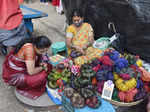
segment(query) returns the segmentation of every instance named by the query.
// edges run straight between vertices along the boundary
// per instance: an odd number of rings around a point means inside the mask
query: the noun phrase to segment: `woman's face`
[[[45,48],[41,49],[35,47],[36,53],[42,55],[40,54],[44,54],[47,53],[47,52],[49,48]]]
[[[78,27],[82,25],[83,21],[83,18],[78,16],[73,16],[72,20],[73,18],[73,24]]]

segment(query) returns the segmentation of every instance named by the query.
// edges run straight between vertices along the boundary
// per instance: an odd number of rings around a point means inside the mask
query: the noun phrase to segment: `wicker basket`
[[[136,105],[142,102],[143,101],[145,100],[143,99],[133,102],[128,103],[115,101],[116,100],[108,100],[110,103],[116,106],[118,106],[127,107]]]
[[[136,105],[144,101],[148,96],[148,95],[144,97],[146,98],[140,99],[140,100],[128,103],[125,102],[121,102],[113,100],[110,100],[104,99],[110,102],[112,104],[116,106],[128,107]],[[97,94],[101,96],[99,93]]]

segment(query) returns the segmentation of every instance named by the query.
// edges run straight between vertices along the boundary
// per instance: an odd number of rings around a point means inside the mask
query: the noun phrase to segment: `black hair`
[[[20,41],[16,46],[14,52],[15,54],[18,53],[18,52],[24,44],[28,43],[32,43],[35,47],[36,45],[36,48],[41,49],[50,47],[51,43],[51,41],[47,38],[49,37],[43,36],[37,36],[39,37],[34,37],[26,38]]]
[[[73,9],[71,15],[71,21],[74,16],[83,17],[83,14],[81,10],[79,9]]]

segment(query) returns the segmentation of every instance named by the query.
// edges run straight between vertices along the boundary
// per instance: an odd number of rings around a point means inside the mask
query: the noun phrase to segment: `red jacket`
[[[19,26],[22,21],[23,17],[21,10],[19,7],[19,5],[18,0],[0,0],[0,29],[12,30],[13,29]]]
[[[59,6],[60,0],[52,0],[52,4],[55,6]]]

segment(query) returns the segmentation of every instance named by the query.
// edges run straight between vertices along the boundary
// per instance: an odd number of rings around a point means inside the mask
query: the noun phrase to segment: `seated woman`
[[[46,81],[48,70],[49,72],[52,68],[52,66],[48,64],[42,63],[41,64],[41,59],[40,61],[42,54],[43,54],[47,52],[51,44],[50,40],[45,36],[40,36],[34,38],[24,39],[17,45],[15,49],[8,54],[3,64],[3,73],[2,71],[3,80],[7,83],[12,86],[16,86],[16,88],[17,92],[23,95],[32,99],[35,99],[42,95],[45,91]]]
[[[72,20],[73,24],[72,24],[67,28],[66,35],[67,39],[66,40],[67,45],[69,49],[68,53],[70,54],[71,52],[70,48],[72,48],[78,51],[79,51],[84,54],[85,53],[84,50],[85,49],[92,44],[93,44],[94,41],[93,36],[94,36],[93,34],[93,30],[90,24],[86,23],[83,22],[84,19],[82,13],[78,10],[74,10],[71,16],[72,16]]]
[[[75,11],[74,9],[71,18],[72,16],[72,21],[73,25],[72,23],[67,29],[66,34],[66,44],[68,48],[68,54],[70,55],[73,50],[75,50],[81,53],[83,54],[81,55],[88,55],[87,52],[87,51],[91,51],[92,50],[94,54],[95,55],[94,51],[98,50],[99,51],[98,49],[94,49],[94,50],[90,48],[90,50],[87,49],[91,46],[92,46],[92,45],[94,41],[94,33],[92,28],[90,24],[84,22],[83,14],[82,14],[80,10],[75,9]]]

